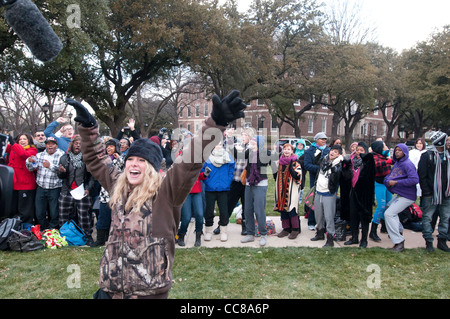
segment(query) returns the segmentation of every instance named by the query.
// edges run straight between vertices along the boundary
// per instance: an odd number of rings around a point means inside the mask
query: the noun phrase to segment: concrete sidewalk
[[[301,232],[297,238],[293,240],[286,238],[279,238],[275,235],[282,230],[280,217],[274,216],[266,217],[274,222],[276,233],[267,237],[267,243],[265,247],[321,247],[325,244],[325,240],[321,241],[312,241],[309,239],[315,236],[315,231],[308,230],[307,221],[304,217],[300,217],[301,225]],[[255,237],[255,241],[248,243],[241,243],[240,241],[243,237],[241,234],[241,224],[231,223],[228,226],[228,239],[225,243],[220,240],[220,235],[213,235],[212,241],[205,241],[203,235],[201,246],[209,248],[224,247],[224,248],[241,247],[248,247],[259,248],[259,237]],[[407,229],[406,228],[403,235],[405,238],[405,248],[425,248],[425,243],[421,232],[417,233]],[[382,241],[377,243],[369,238],[367,248],[375,247],[392,248],[394,245],[387,235],[389,234],[380,233],[378,226],[378,235]],[[182,247],[176,244],[176,248],[190,248],[194,247],[195,237],[195,223],[190,222],[187,233],[185,237],[186,246]],[[344,246],[344,241],[337,241],[334,247],[358,247],[358,245]],[[214,222],[214,228],[217,228],[219,216],[216,216]],[[347,236],[347,240],[351,237]]]

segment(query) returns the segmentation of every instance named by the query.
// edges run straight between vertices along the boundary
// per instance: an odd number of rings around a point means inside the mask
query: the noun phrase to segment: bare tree
[[[325,25],[325,30],[334,44],[340,44],[344,43],[349,44],[362,44],[368,42],[373,42],[375,39],[376,28],[368,19],[362,15],[363,9],[363,1],[335,0],[330,0],[325,8],[327,18],[327,22]]]

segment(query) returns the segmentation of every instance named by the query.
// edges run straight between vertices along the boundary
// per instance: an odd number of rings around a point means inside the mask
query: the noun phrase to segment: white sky
[[[404,49],[409,49],[415,46],[416,43],[427,40],[432,33],[436,31],[441,31],[443,26],[450,23],[450,0],[347,0],[351,3],[356,2],[362,3],[362,16],[367,18],[368,23],[372,23],[377,27],[376,36],[377,43],[396,49],[399,53]],[[252,0],[238,0],[239,9],[246,11]],[[335,0],[317,0],[318,3],[322,2],[329,3]]]

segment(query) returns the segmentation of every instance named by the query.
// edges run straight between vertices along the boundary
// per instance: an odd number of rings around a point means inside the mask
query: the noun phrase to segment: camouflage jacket
[[[124,210],[123,203],[116,204],[112,209],[110,235],[100,264],[100,288],[105,291],[116,295],[121,293],[123,298],[131,298],[137,296],[146,296],[166,293],[171,289],[172,277],[171,269],[173,264],[175,252],[175,238],[180,220],[181,207],[195,182],[206,158],[214,147],[220,140],[225,127],[217,126],[210,117],[205,122],[202,128],[202,134],[197,135],[185,150],[182,155],[177,158],[167,173],[156,196],[153,200],[149,200],[140,211],[131,210],[128,214]],[[87,128],[78,125],[78,130],[82,140],[82,148],[83,158],[89,170],[104,188],[109,192],[112,188],[116,179],[121,172],[112,164],[110,158],[104,154],[104,146],[99,136],[97,127]]]

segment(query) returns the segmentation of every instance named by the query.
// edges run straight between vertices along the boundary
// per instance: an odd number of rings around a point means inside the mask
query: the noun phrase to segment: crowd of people
[[[266,203],[269,178],[275,179],[275,198],[273,210],[280,213],[282,228],[276,236],[293,240],[300,235],[299,206],[303,199],[305,176],[309,174],[310,192],[314,197],[313,204],[305,208],[309,228],[317,232],[311,240],[326,240],[325,246],[333,246],[336,239],[336,215],[349,226],[351,238],[343,244],[367,247],[369,238],[378,242],[377,227],[383,223],[397,252],[404,250],[403,224],[398,215],[419,198],[423,213],[421,227],[427,250],[433,252],[433,231],[439,218],[437,248],[447,251],[450,211],[450,140],[445,133],[438,131],[431,136],[432,148],[427,150],[423,139],[418,139],[412,152],[403,144],[398,144],[391,154],[381,139],[368,146],[365,142],[353,143],[347,154],[340,139],[334,137],[327,146],[328,138],[324,132],[316,134],[314,143],[307,149],[304,141],[268,147],[264,137],[247,128],[238,133],[225,127],[242,116],[246,107],[238,90],[234,90],[222,100],[216,95],[212,96],[213,109],[210,117],[203,123],[201,132],[173,138],[162,128],[157,136],[143,139],[135,129],[133,119],[128,122],[129,136],[125,138],[123,130],[116,138],[100,136],[97,121],[81,103],[71,99],[65,101],[76,109],[77,135],[71,124],[61,117],[33,136],[25,133],[10,138],[4,161],[14,169],[13,188],[13,211],[9,217],[17,216],[25,223],[41,225],[41,230],[59,228],[69,219],[75,219],[88,238],[88,246],[106,245],[100,263],[99,289],[93,298],[167,298],[172,282],[172,269],[176,245],[185,246],[184,238],[191,218],[195,220],[196,246],[201,246],[201,238],[207,241],[220,233],[220,240],[227,241],[231,213],[240,202],[242,206],[242,243],[249,243],[259,237],[260,247],[267,244]],[[214,228],[214,210],[217,204],[219,212],[219,224]],[[92,237],[95,219],[97,231],[96,241]]]
[[[309,174],[310,189],[314,192],[314,207],[304,207],[309,229],[317,231],[311,241],[325,240],[325,246],[333,246],[336,239],[335,222],[337,218],[346,222],[350,239],[343,244],[367,247],[369,238],[379,242],[378,227],[387,232],[394,245],[393,251],[404,251],[403,226],[398,215],[419,199],[423,214],[421,227],[427,250],[433,251],[433,231],[438,220],[438,248],[449,252],[447,244],[450,213],[449,153],[450,139],[445,133],[438,131],[431,136],[432,147],[427,151],[425,139],[419,137],[411,151],[405,144],[397,144],[392,153],[380,138],[369,146],[364,142],[352,143],[347,153],[340,138],[335,138],[327,145],[328,138],[323,131],[317,134],[308,150],[302,138],[295,144],[275,145],[271,150],[267,147],[264,136],[256,135],[252,128],[244,128],[238,133],[233,129],[225,130],[222,141],[211,152],[181,208],[181,217],[176,240],[179,246],[185,246],[185,236],[191,220],[195,222],[195,246],[201,246],[201,240],[210,241],[214,235],[220,235],[220,241],[228,241],[227,226],[233,211],[238,205],[242,205],[242,243],[253,242],[257,236],[262,247],[267,243],[266,212],[266,198],[269,178],[274,178],[275,184],[274,206],[267,209],[280,212],[282,229],[276,235],[281,238],[295,239],[301,233],[299,208],[302,203],[306,175]],[[108,240],[111,224],[110,194],[92,175],[87,168],[81,152],[81,136],[74,134],[74,127],[63,118],[58,118],[44,130],[36,132],[33,137],[28,133],[19,134],[8,144],[4,161],[14,169],[13,216],[19,216],[24,223],[39,224],[42,229],[59,228],[70,219],[75,219],[87,236],[89,246],[102,246]],[[135,128],[135,121],[130,118],[126,128],[121,130],[117,137],[103,137],[104,152],[118,172],[124,171],[126,157],[131,146],[143,138]],[[149,139],[160,147],[163,158],[160,173],[163,178],[177,157],[183,155],[183,146],[188,144],[194,135],[189,132],[183,136],[171,137],[163,127],[158,134]],[[73,191],[81,187],[85,196],[74,198]],[[213,224],[216,206],[219,214],[218,226]],[[97,234],[95,241],[92,236],[94,226]]]

